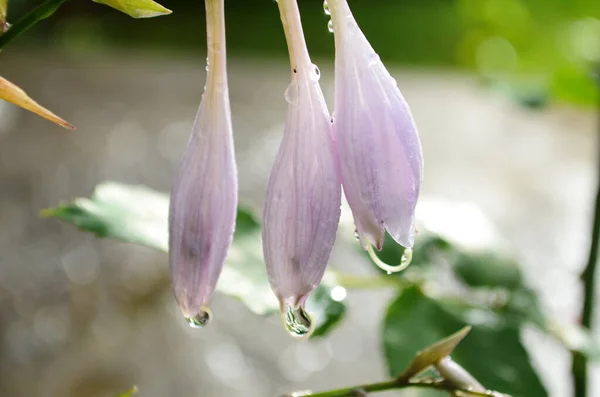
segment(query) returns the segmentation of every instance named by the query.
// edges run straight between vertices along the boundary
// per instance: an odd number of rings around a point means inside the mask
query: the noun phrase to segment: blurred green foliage
[[[585,330],[576,325],[553,319],[539,305],[536,294],[523,283],[521,265],[476,207],[443,201],[422,199],[417,216],[420,233],[411,267],[402,273],[378,279],[397,290],[397,298],[390,304],[383,323],[383,350],[391,376],[399,376],[422,346],[428,345],[468,325],[472,326],[472,335],[456,350],[454,357],[486,387],[508,392],[516,397],[545,397],[547,393],[537,374],[521,341],[523,326],[533,325],[541,332],[552,336],[569,350],[581,352],[591,359],[600,359],[600,349],[596,340]],[[167,251],[167,230],[168,196],[141,186],[130,186],[113,182],[104,182],[98,186],[90,198],[81,198],[55,208],[43,211],[42,215],[59,218],[95,235],[147,246],[163,251]],[[238,225],[224,270],[217,286],[217,291],[240,300],[254,313],[262,315],[276,313],[278,305],[269,288],[262,255],[259,224],[251,212],[238,207]],[[307,309],[318,319],[314,337],[326,336],[342,320],[346,311],[344,281],[348,275],[329,272],[307,303]],[[391,263],[399,263],[403,252],[393,242],[387,241],[380,256]],[[351,285],[369,287],[372,280],[359,278]],[[424,391],[419,396],[434,396],[440,393]],[[445,218],[439,214],[451,214]]]
[[[465,318],[469,318],[473,328],[467,337],[458,346],[451,356],[486,387],[501,391],[515,397],[544,397],[548,395],[540,379],[531,365],[528,354],[520,340],[520,332],[518,328],[501,322],[478,321],[475,317],[483,315],[478,312],[474,314],[474,309],[451,307],[451,303],[427,296],[416,286],[403,291],[389,307],[383,326],[383,348],[389,369],[390,376],[398,376],[414,356],[420,346],[431,344],[466,325]],[[417,393],[419,397],[430,397],[442,394],[428,390]]]
[[[354,0],[350,4],[359,23],[375,48],[386,62],[414,65],[457,67],[476,71],[486,82],[528,106],[537,107],[546,103],[548,97],[580,104],[590,104],[596,99],[592,71],[600,66],[600,2],[592,0]],[[28,35],[31,41],[50,42],[71,50],[95,51],[100,47],[113,47],[143,51],[162,51],[199,54],[205,45],[203,1],[193,2],[183,0],[164,0],[163,4],[174,12],[167,17],[133,22],[126,17],[91,2],[68,2],[52,21],[48,21]],[[226,0],[226,11],[229,49],[231,53],[265,58],[285,56],[285,43],[276,6],[272,0]],[[327,18],[323,11],[321,0],[301,0],[300,5],[308,44],[312,54],[318,58],[331,58],[333,54],[333,39],[327,28]],[[20,13],[37,3],[29,0],[12,0],[9,15]]]
[[[94,233],[98,238],[111,237],[118,240],[141,245],[166,252],[168,248],[168,196],[142,186],[130,186],[114,182],[105,182],[97,186],[91,198],[78,198],[70,203],[42,211],[42,216],[58,218],[75,225],[81,230]],[[247,306],[249,310],[259,315],[268,315],[279,311],[279,303],[273,294],[269,285],[262,252],[260,224],[249,210],[238,207],[236,230],[226,263],[216,288],[218,292],[237,299]],[[346,309],[344,301],[345,296],[335,297],[332,291],[338,286],[334,277],[327,277],[307,300],[307,309],[315,315],[317,325],[311,337],[319,337],[325,335],[343,319]]]

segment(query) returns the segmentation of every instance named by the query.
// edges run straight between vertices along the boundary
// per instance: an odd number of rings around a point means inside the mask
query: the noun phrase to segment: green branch
[[[591,330],[594,311],[594,302],[596,282],[596,272],[598,261],[598,256],[600,249],[600,150],[599,150],[597,162],[598,167],[597,172],[597,190],[594,209],[594,213],[589,254],[587,264],[581,276],[584,290],[584,299],[581,314],[581,323],[583,327]],[[571,372],[573,377],[574,397],[588,397],[588,360],[586,356],[578,352],[574,352],[572,356],[572,365]],[[600,130],[600,69],[599,67],[597,77],[598,89],[598,126]],[[600,144],[600,131],[598,135],[598,144]]]
[[[505,395],[488,391],[477,391],[459,388],[445,381],[430,381],[426,380],[416,381],[403,381],[397,379],[389,381],[368,384],[316,393],[307,394],[307,396],[314,397],[359,397],[372,393],[410,388],[425,388],[454,393],[463,393],[465,396],[474,397],[506,396]],[[290,394],[292,396],[302,396],[302,392]]]
[[[11,26],[0,38],[0,48],[2,48],[11,41],[28,30],[40,21],[51,16],[66,0],[48,0],[29,12]]]

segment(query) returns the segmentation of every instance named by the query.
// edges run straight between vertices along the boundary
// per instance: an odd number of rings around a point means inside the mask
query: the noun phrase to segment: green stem
[[[443,382],[426,382],[422,381],[414,382],[401,382],[397,380],[392,380],[383,382],[361,385],[322,392],[309,394],[310,397],[356,397],[366,394],[394,390],[409,388],[425,388],[456,393],[457,392],[461,392],[471,397],[490,397],[491,392],[487,391],[483,392],[472,391],[458,388],[450,384]]]
[[[2,48],[8,43],[28,30],[38,22],[51,16],[66,0],[48,0],[29,12],[11,26],[0,38],[0,48]]]
[[[591,329],[594,311],[594,303],[596,280],[596,273],[600,243],[600,152],[597,160],[598,164],[597,177],[597,189],[594,211],[591,239],[588,259],[587,264],[581,276],[584,290],[584,297],[583,306],[581,314],[581,323],[583,327]],[[573,352],[572,357],[572,368],[574,397],[588,397],[588,361],[586,356],[578,352]],[[600,128],[600,68],[596,77],[598,80],[598,127]],[[600,144],[600,131],[598,139]]]
[[[342,273],[335,271],[333,273],[337,282],[340,285],[348,289],[364,289],[397,288],[404,288],[414,283],[398,277],[364,276],[359,276]]]

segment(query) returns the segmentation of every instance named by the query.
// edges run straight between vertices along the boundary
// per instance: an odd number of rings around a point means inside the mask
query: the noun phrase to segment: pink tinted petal
[[[234,229],[237,203],[237,183],[230,110],[226,73],[223,9],[223,1],[206,1],[209,38],[209,56],[211,68],[207,78],[207,85],[194,124],[190,139],[172,188],[169,219],[169,253],[174,295],[185,317],[192,317],[204,311],[214,290],[232,239]],[[220,51],[213,50],[220,47]]]
[[[293,84],[297,86],[296,99],[289,106],[284,136],[269,181],[264,211],[263,240],[265,259],[271,285],[283,307],[286,303],[294,306],[300,304],[319,284],[324,274],[335,239],[340,214],[341,188],[337,173],[331,138],[331,123],[319,85],[314,76],[314,67],[299,66]]]
[[[398,243],[406,247],[412,247],[414,240],[414,211],[422,177],[422,153],[417,130],[409,109],[396,84],[356,23],[345,0],[329,0],[330,7],[335,29],[336,58],[335,107],[334,134],[339,155],[344,191],[354,215],[357,228],[364,246],[367,240],[381,249],[385,228]]]

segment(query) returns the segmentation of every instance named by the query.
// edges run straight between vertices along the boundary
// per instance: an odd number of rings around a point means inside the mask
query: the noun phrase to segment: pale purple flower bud
[[[180,308],[190,324],[195,327],[205,326],[210,316],[208,305],[224,263],[234,230],[237,204],[237,182],[226,68],[225,30],[224,19],[224,0],[206,0],[209,67],[206,86],[194,124],[190,139],[172,188],[169,219],[169,256],[174,295]]]
[[[318,81],[320,72],[311,62],[305,43],[296,0],[278,0],[279,7],[289,49],[292,71],[292,81],[285,95],[289,103],[284,135],[269,179],[263,216],[263,248],[270,283],[286,316],[287,328],[294,334],[301,336],[310,332],[310,319],[302,309],[308,296],[319,284],[324,274],[335,239],[340,214],[341,198],[341,186],[333,147],[330,116]]]
[[[409,249],[413,246],[415,237],[414,214],[422,178],[423,162],[420,139],[408,105],[401,94],[396,82],[389,73],[363,34],[352,14],[346,0],[328,0],[329,9],[332,20],[336,46],[334,133],[339,160],[344,193],[354,216],[357,232],[362,245],[374,256],[371,245],[381,250],[386,230],[401,245]],[[402,268],[386,267],[389,272]]]

